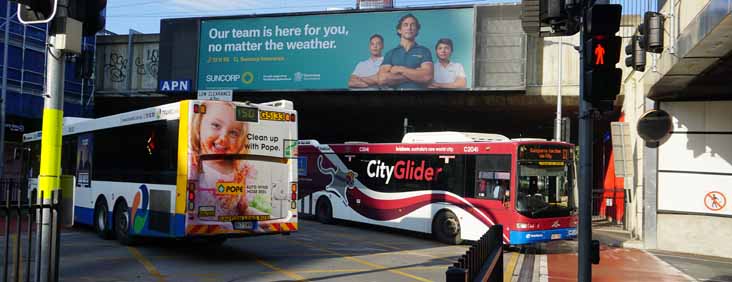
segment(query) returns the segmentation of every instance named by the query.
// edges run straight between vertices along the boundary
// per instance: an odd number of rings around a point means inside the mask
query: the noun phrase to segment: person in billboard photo
[[[379,69],[378,76],[378,81],[380,86],[390,87],[398,89],[419,89],[426,88],[429,83],[433,80],[433,69],[432,56],[429,48],[420,45],[415,41],[421,27],[417,18],[411,14],[407,14],[400,18],[396,27],[397,34],[400,38],[400,42],[398,46],[387,52]]]
[[[191,174],[198,184],[196,194],[198,206],[216,206],[216,216],[225,215],[236,215],[246,212],[248,208],[246,189],[237,194],[233,193],[221,194],[217,193],[217,184],[222,183],[237,184],[244,187],[250,170],[245,161],[232,158],[225,155],[235,155],[247,153],[246,146],[248,129],[246,124],[235,119],[235,104],[223,102],[209,103],[205,102],[199,105],[200,112],[193,114],[190,138]]]
[[[435,47],[435,51],[439,62],[434,67],[434,80],[429,86],[429,88],[444,88],[448,89],[465,88],[467,83],[465,71],[462,64],[450,60],[453,50],[453,43],[451,39],[447,38],[443,38],[438,40]]]
[[[374,87],[378,85],[377,73],[383,60],[382,52],[384,45],[383,37],[378,34],[374,34],[369,39],[369,47],[370,57],[367,59],[358,63],[350,77],[347,85],[351,88],[363,88]]]

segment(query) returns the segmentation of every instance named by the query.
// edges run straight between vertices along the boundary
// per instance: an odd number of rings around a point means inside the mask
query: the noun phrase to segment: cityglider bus
[[[298,229],[296,204],[297,180],[296,168],[297,146],[297,115],[290,101],[283,100],[260,104],[220,101],[185,100],[178,102],[95,119],[67,121],[63,129],[61,165],[63,175],[73,176],[74,222],[92,225],[97,233],[104,239],[115,237],[123,244],[132,244],[136,238],[146,236],[180,238],[199,237],[211,242],[222,242],[231,237],[253,235],[290,233]],[[29,191],[36,190],[41,146],[41,131],[24,135],[24,142],[31,152]]]
[[[506,244],[521,245],[577,237],[577,220],[575,202],[574,146],[568,143],[539,140],[512,140],[502,135],[454,132],[407,133],[401,143],[373,144],[361,142],[325,145],[313,140],[301,140],[299,148],[299,213],[315,216],[322,223],[331,223],[335,219],[352,221],[432,234],[437,240],[457,245],[464,240],[477,240],[494,224],[504,225],[503,239]]]

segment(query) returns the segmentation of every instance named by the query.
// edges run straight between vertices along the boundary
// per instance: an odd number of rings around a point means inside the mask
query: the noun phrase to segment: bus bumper
[[[577,229],[574,227],[570,228],[556,229],[547,230],[525,231],[510,231],[510,244],[517,245],[551,241],[552,240],[558,240],[575,238],[577,234]]]

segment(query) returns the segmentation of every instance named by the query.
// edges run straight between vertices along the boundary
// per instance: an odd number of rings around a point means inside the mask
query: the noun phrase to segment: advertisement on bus
[[[427,89],[470,89],[473,84],[474,23],[475,8],[455,8],[449,9],[308,15],[280,17],[257,17],[233,19],[201,20],[198,70],[198,90],[249,90],[384,89],[416,90]]]
[[[224,101],[207,101],[191,104],[192,112],[190,116],[189,169],[189,202],[188,212],[189,234],[197,226],[217,226],[223,233],[227,230],[238,230],[256,233],[261,222],[280,219],[287,222],[292,215],[293,206],[292,197],[295,183],[290,181],[296,172],[292,164],[297,156],[297,148],[295,114],[289,111],[272,111],[254,107],[249,107],[244,104]]]

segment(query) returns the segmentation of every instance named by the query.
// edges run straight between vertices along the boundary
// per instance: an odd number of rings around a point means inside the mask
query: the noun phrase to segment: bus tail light
[[[194,181],[190,181],[188,184],[187,194],[188,200],[188,210],[194,210],[195,206],[194,207],[195,196],[196,184]]]
[[[291,199],[292,201],[296,201],[297,199],[297,183],[291,183]]]

